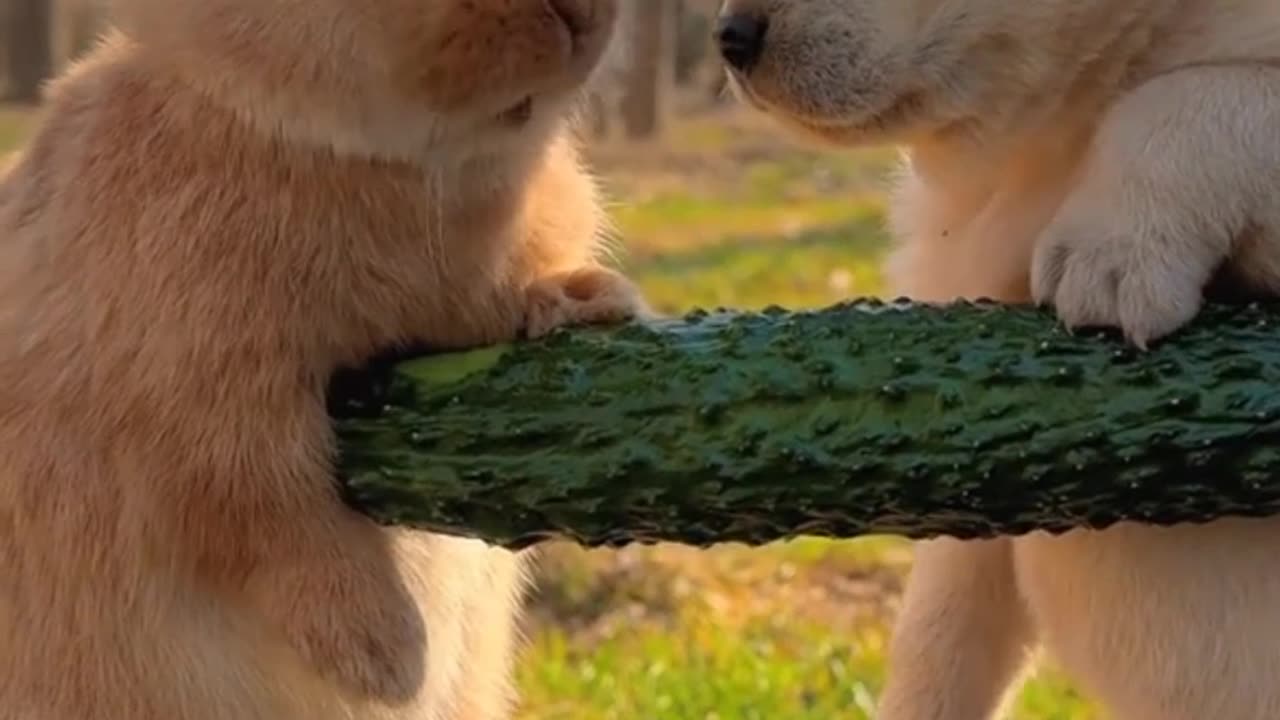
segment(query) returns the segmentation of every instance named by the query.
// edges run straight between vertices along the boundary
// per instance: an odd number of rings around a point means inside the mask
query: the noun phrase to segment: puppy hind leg
[[[891,644],[889,678],[877,713],[880,720],[981,720],[994,717],[1027,660],[1034,638],[1033,626],[1016,586],[1011,540],[964,541],[943,538],[918,544],[913,568]]]

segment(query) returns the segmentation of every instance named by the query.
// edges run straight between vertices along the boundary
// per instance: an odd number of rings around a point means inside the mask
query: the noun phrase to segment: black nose
[[[758,59],[763,49],[767,26],[767,21],[760,17],[749,14],[736,13],[718,17],[715,29],[715,35],[721,55],[730,66],[741,71],[748,70]]]

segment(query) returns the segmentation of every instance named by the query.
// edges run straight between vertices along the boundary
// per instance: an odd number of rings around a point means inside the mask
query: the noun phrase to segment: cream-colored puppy
[[[565,117],[606,47],[615,11],[613,0],[119,0],[122,30],[52,85],[43,119],[22,154],[0,179],[0,720],[497,720],[507,715],[524,557],[468,540],[379,528],[341,503],[332,476],[333,446],[324,393],[334,370],[414,342],[442,348],[488,344],[570,322],[613,322],[643,307],[628,281],[599,263],[602,213],[569,137]]]
[[[1179,328],[1196,314],[1210,278],[1225,278],[1235,290],[1269,294],[1280,290],[1280,5],[1268,0],[727,0],[718,33],[739,96],[800,132],[840,145],[892,143],[904,146],[906,163],[893,203],[892,222],[899,244],[891,269],[892,291],[930,302],[979,297],[1051,303],[1069,325],[1117,325],[1134,343],[1147,344]],[[1280,519],[1227,519],[1204,526],[1161,529],[1125,524],[1109,530],[967,542],[943,538],[921,544],[895,635],[881,720],[977,720],[994,715],[1032,648],[1042,645],[1121,720],[1274,720],[1280,712]]]

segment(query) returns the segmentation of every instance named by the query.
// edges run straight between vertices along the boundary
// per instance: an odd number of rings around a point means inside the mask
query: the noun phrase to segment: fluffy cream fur
[[[614,0],[120,0],[121,30],[55,82],[35,136],[0,178],[0,712],[2,720],[498,720],[512,701],[509,679],[526,558],[470,540],[378,528],[340,503],[332,478],[332,442],[323,393],[333,370],[410,343],[446,348],[498,342],[570,322],[611,322],[645,310],[630,283],[599,263],[603,222],[593,186],[568,137],[564,118],[611,37]]]
[[[767,23],[764,46],[756,62],[731,77],[741,97],[806,135],[839,145],[895,143],[905,150],[891,217],[899,245],[891,266],[892,290],[924,301],[947,301],[962,297],[1051,303],[1068,325],[1117,325],[1139,346],[1155,341],[1192,319],[1212,278],[1235,291],[1271,295],[1280,289],[1280,17],[1273,0],[726,0],[725,13],[747,13]],[[881,720],[976,720],[994,715],[1033,649],[1042,645],[1120,720],[1269,720],[1280,716],[1280,520],[1264,519],[1162,529],[1126,524],[1109,530],[967,542],[941,539],[921,544],[895,635]]]

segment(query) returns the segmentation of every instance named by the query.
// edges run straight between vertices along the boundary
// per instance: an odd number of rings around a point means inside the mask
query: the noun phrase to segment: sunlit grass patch
[[[839,224],[809,227],[790,236],[764,235],[725,236],[694,246],[684,252],[674,251],[633,260],[623,266],[640,285],[656,309],[672,314],[692,307],[758,309],[773,303],[793,308],[822,307],[851,297],[879,294],[883,287],[881,261],[889,246],[876,216],[857,217],[847,214]]]
[[[527,689],[522,720],[657,720],[804,720],[869,719],[882,677],[884,632],[873,625],[854,635],[834,636],[819,624],[790,620],[761,620],[732,628],[711,613],[691,613],[681,618],[679,635],[663,627],[631,626],[625,632],[584,644],[556,630],[540,635],[531,658],[521,666],[521,681]]]
[[[518,677],[525,694],[519,720],[601,719],[742,720],[869,720],[889,669],[886,656],[892,613],[908,563],[907,544],[898,538],[871,537],[854,540],[801,539],[753,548],[729,544],[702,551],[671,545],[608,551],[559,546],[550,549],[543,575],[556,580],[541,583],[534,607],[538,620],[532,644],[526,648]],[[1043,671],[1034,676],[1017,699],[1007,720],[1102,720],[1055,672]]]

